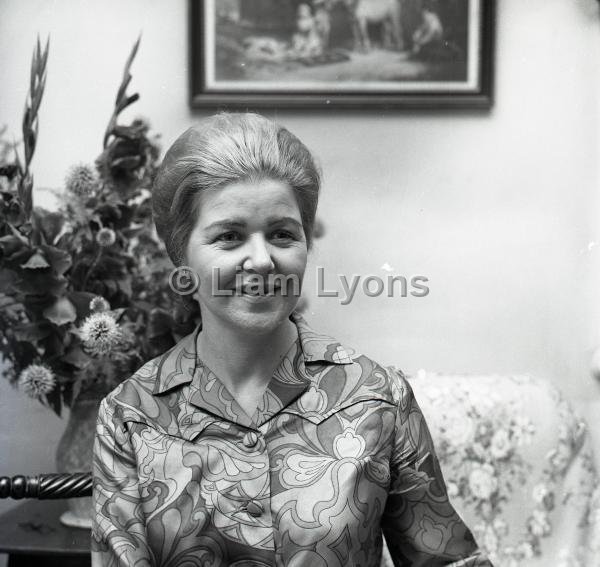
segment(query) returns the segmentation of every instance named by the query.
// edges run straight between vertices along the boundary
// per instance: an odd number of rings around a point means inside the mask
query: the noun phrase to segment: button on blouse
[[[245,434],[242,441],[243,445],[248,448],[252,448],[256,446],[258,442],[259,437],[258,436],[255,432],[251,431]]]

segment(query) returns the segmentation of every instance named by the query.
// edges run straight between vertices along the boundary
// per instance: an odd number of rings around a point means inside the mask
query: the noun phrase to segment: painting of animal
[[[222,103],[233,108],[263,107],[302,108],[305,103],[319,107],[361,108],[375,106],[373,100],[386,107],[412,108],[460,105],[471,108],[488,108],[491,98],[493,30],[495,0],[198,0],[190,3],[193,28],[193,104],[199,107]]]
[[[401,14],[401,0],[345,0],[346,4],[352,15],[354,40],[356,49],[362,51],[371,51],[372,43],[369,34],[369,25],[376,24],[381,25],[382,29],[383,44],[384,48],[401,50],[404,44],[402,35]]]

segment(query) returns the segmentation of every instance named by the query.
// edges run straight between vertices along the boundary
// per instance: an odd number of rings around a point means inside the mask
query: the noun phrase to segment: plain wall
[[[429,277],[430,294],[426,298],[366,297],[362,294],[346,307],[334,298],[311,298],[308,319],[317,329],[328,332],[377,359],[413,372],[420,368],[451,372],[528,372],[548,378],[574,400],[598,400],[598,386],[589,375],[589,357],[600,342],[599,229],[600,21],[596,0],[498,0],[495,105],[491,112],[421,111],[271,111],[266,114],[277,118],[299,136],[319,157],[325,176],[320,212],[327,235],[316,243],[306,281],[307,296],[315,295],[314,266],[325,267],[327,287],[342,290],[337,274],[386,277],[385,262],[406,277],[418,274]],[[18,137],[35,34],[51,35],[47,88],[40,115],[40,135],[33,167],[39,204],[51,205],[52,197],[40,189],[61,187],[66,170],[75,162],[91,162],[98,154],[125,60],[138,34],[143,31],[141,47],[133,67],[132,87],[142,98],[125,116],[146,115],[167,146],[201,113],[188,109],[187,3],[183,0],[0,0],[0,120]],[[9,388],[0,381],[0,473],[53,471],[53,451],[65,423]]]

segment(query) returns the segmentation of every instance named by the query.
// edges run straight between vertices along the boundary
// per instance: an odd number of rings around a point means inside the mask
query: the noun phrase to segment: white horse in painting
[[[382,27],[384,48],[403,49],[403,43],[401,21],[401,9],[400,0],[344,0],[352,15],[354,39],[356,48],[367,52],[372,48],[368,30],[368,24],[380,24]]]

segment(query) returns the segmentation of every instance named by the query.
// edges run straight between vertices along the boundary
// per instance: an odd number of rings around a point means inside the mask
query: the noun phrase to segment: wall
[[[598,400],[598,387],[588,374],[589,355],[600,342],[599,274],[600,242],[598,217],[600,96],[600,20],[595,0],[499,0],[496,69],[496,105],[490,114],[455,112],[270,112],[304,140],[320,158],[326,175],[320,213],[328,231],[314,250],[312,263],[325,267],[333,287],[336,274],[388,275],[381,267],[387,262],[403,275],[423,274],[429,277],[431,292],[427,298],[356,298],[348,307],[331,298],[311,299],[309,318],[314,326],[335,335],[385,363],[394,363],[411,372],[423,367],[431,370],[479,372],[529,372],[549,378],[575,400]],[[0,59],[4,76],[0,88],[0,122],[7,122],[16,136],[27,86],[29,60],[36,33],[51,37],[48,83],[40,118],[40,135],[34,169],[37,187],[60,187],[68,166],[97,156],[125,59],[136,36],[143,31],[141,48],[133,68],[133,87],[143,95],[130,114],[148,116],[167,146],[198,114],[187,107],[187,3],[182,0],[106,0],[101,3],[90,0],[0,0]],[[62,422],[0,384],[0,455],[3,473],[52,470],[51,450],[61,432]],[[41,191],[35,196],[40,204],[52,203],[49,193]],[[313,269],[308,271],[307,292],[314,289]]]

